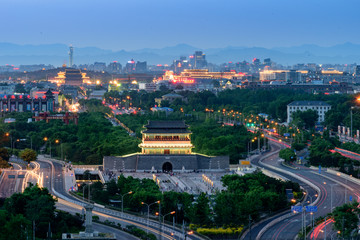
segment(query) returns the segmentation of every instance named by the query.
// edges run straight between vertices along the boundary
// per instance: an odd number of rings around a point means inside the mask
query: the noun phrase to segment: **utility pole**
[[[353,115],[352,111],[354,107],[351,107],[350,111],[351,115],[350,113],[351,119],[351,128],[350,133],[352,139],[353,135],[352,136],[353,129]]]
[[[251,215],[249,215],[249,239],[251,240]]]
[[[347,202],[347,189],[345,186],[345,205]],[[346,180],[346,185],[347,187],[347,178]]]
[[[90,205],[90,173],[88,177],[89,178],[88,191],[88,201]]]
[[[324,233],[324,240],[326,240],[326,224],[327,218],[325,215],[325,220]]]
[[[342,217],[342,232],[341,230],[342,239],[345,239],[343,238],[344,232],[344,217]]]
[[[33,240],[35,240],[35,221],[33,221]]]
[[[159,218],[160,232],[160,239],[162,239],[162,229],[161,214],[161,203],[160,201],[159,208]]]
[[[51,229],[50,221],[49,224],[49,226],[47,235],[48,239],[49,240],[51,240],[52,236]]]

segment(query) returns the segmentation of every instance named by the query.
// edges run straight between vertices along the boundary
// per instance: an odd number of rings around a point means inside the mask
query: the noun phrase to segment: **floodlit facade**
[[[145,126],[146,130],[142,131],[142,142],[139,146],[142,150],[142,154],[191,154],[191,149],[194,147],[191,143],[191,131],[188,130],[188,126],[182,121],[149,121],[149,123]]]

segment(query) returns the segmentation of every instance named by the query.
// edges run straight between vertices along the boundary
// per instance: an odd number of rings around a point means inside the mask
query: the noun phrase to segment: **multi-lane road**
[[[357,200],[360,195],[359,189],[359,185],[349,181],[346,184],[344,179],[340,176],[330,174],[323,170],[319,172],[319,170],[307,168],[302,166],[296,166],[296,168],[290,168],[283,165],[279,160],[277,152],[284,146],[275,142],[271,143],[272,151],[264,155],[253,158],[252,163],[256,165],[276,173],[288,179],[299,183],[306,193],[306,197],[302,204],[303,206],[313,204],[317,207],[317,212],[313,213],[315,220],[317,217],[324,216],[332,211],[330,209],[345,203],[345,199],[349,200],[351,195],[352,199]],[[301,213],[292,213],[290,209],[282,213],[259,224],[254,226],[252,230],[252,239],[294,239],[302,228],[302,220]],[[325,230],[323,228],[314,235],[319,239],[324,239]],[[310,224],[311,213],[306,213],[306,225]],[[330,239],[331,228],[331,224],[327,226],[327,238]],[[249,231],[243,238],[250,239]]]
[[[356,200],[360,197],[359,184],[349,181],[345,182],[344,178],[324,171],[319,172],[318,170],[299,166],[295,168],[290,168],[281,164],[278,157],[278,152],[283,146],[275,141],[271,143],[272,150],[264,155],[260,155],[252,159],[253,164],[280,175],[289,180],[294,181],[299,183],[306,193],[306,197],[302,204],[307,205],[314,204],[319,209],[314,214],[314,218],[324,216],[332,210],[330,209],[340,205],[350,198]],[[52,193],[58,197],[57,208],[73,213],[82,213],[83,207],[85,203],[70,195],[65,189],[63,169],[63,163],[50,161],[40,156],[38,162],[33,165],[34,170],[30,171],[24,169],[24,165],[16,159],[13,161],[14,170],[5,170],[1,177],[0,188],[0,197],[8,197],[15,192],[21,192],[28,182],[40,182],[42,186],[48,188]],[[243,239],[294,239],[301,230],[302,226],[302,220],[301,213],[291,213],[290,209],[251,227],[251,237],[249,232],[243,236]],[[125,214],[98,206],[94,208],[94,214],[99,216],[103,220],[107,220],[119,223],[123,226],[130,225],[134,225],[160,236],[164,239],[176,239],[170,234],[174,232],[178,239],[183,237],[183,231],[179,229],[174,230],[168,225],[161,227],[157,221],[150,221],[149,225],[146,219]],[[324,239],[325,230],[317,228],[315,236],[318,239]],[[120,231],[116,231],[117,238],[120,239],[131,239],[128,235]],[[112,232],[115,231],[111,228],[98,225],[93,227],[100,232],[106,229]],[[331,222],[327,227],[327,238],[330,239],[331,229]],[[305,219],[308,225],[310,222],[310,214],[308,212]],[[200,239],[202,238],[192,235],[186,239]]]
[[[48,181],[44,181],[44,186],[51,190],[54,195],[58,197],[57,208],[73,213],[82,213],[85,203],[69,194],[65,189],[64,185],[63,164],[57,162],[53,162],[40,156],[38,161],[40,165],[40,170],[45,179],[51,179]],[[173,229],[171,226],[159,224],[159,222],[151,220],[148,223],[146,218],[139,217],[126,214],[99,206],[95,206],[92,214],[99,216],[101,220],[108,220],[116,223],[120,223],[122,227],[129,225],[133,225],[156,235],[162,239],[183,239],[183,231],[177,228]],[[201,240],[203,238],[193,235],[188,235],[187,239]],[[127,234],[125,232],[123,237],[117,239],[129,239]],[[118,237],[122,232],[116,231]],[[96,226],[93,228],[97,230]],[[49,175],[49,178],[45,177]]]

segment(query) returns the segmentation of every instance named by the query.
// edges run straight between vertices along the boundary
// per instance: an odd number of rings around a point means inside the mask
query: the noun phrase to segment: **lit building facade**
[[[188,130],[188,126],[182,121],[149,121],[147,125],[143,126],[147,129],[142,132],[142,142],[139,146],[142,150],[142,154],[191,154],[191,151],[194,146],[191,143],[191,131]]]
[[[77,69],[69,68],[65,68],[64,71],[60,71],[59,70],[58,75],[53,78],[49,79],[50,82],[55,83],[59,86],[62,85],[80,86],[83,83],[88,83],[90,82],[90,78],[86,76],[86,73],[82,73],[81,70]]]
[[[103,163],[103,169],[108,171],[133,172],[176,172],[211,171],[225,171],[229,169],[229,156],[207,156],[202,154],[192,153],[191,133],[184,121],[149,121],[142,133],[142,142],[139,146],[141,149],[141,153],[136,153],[123,156],[104,156]]]
[[[0,96],[0,111],[3,112],[46,112],[50,111],[50,112],[54,111],[54,107],[55,103],[54,98],[54,94],[49,90],[41,97],[36,95],[33,99],[30,95],[4,95]]]
[[[290,123],[292,120],[292,114],[297,111],[303,111],[312,110],[317,112],[318,114],[318,122],[323,122],[325,119],[325,113],[331,109],[331,105],[325,102],[321,101],[294,101],[287,105],[287,123]]]

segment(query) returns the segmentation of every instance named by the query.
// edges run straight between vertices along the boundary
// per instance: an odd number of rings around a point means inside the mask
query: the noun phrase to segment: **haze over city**
[[[16,0],[2,2],[0,12],[0,20],[2,24],[0,42],[6,42],[20,44],[52,44],[56,43],[69,44],[79,47],[97,47],[116,51],[121,49],[132,50],[147,48],[160,48],[185,43],[202,49],[209,48],[220,48],[229,46],[250,47],[286,47],[307,44],[316,44],[322,46],[330,46],[347,42],[360,43],[360,33],[352,23],[359,22],[360,18],[358,11],[360,2],[355,0],[339,1],[332,0],[302,1],[272,0],[274,1],[262,0],[253,1],[245,0],[210,1],[200,0],[195,1],[189,0],[179,1],[157,0],[152,1],[144,0],[125,1],[111,0],[106,1],[64,0],[47,1],[43,0]]]

